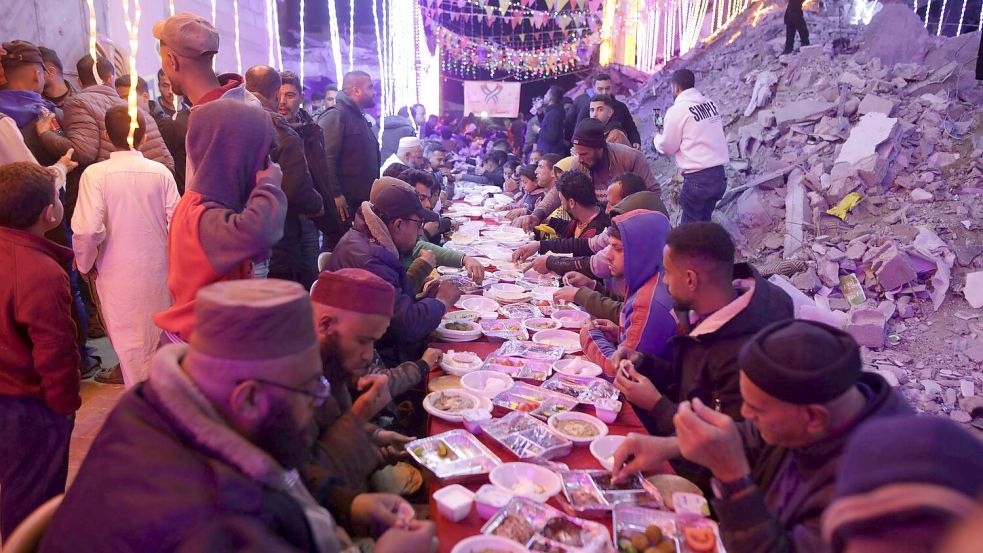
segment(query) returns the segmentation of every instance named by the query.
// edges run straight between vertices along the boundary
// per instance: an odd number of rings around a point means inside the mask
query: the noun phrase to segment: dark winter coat
[[[551,153],[563,156],[568,155],[568,149],[564,141],[564,126],[565,112],[561,105],[557,104],[546,107],[542,117],[538,134],[536,139],[537,149],[544,155]]]
[[[406,137],[412,137],[416,136],[417,132],[412,123],[408,118],[396,115],[384,117],[383,130],[381,140],[381,159],[386,160],[396,152],[398,148],[400,139]]]
[[[350,210],[355,211],[361,203],[368,200],[372,183],[378,178],[381,161],[378,143],[371,127],[360,108],[343,92],[338,92],[336,106],[325,111],[317,121],[324,133],[325,155],[328,167],[328,184],[334,197],[345,195]]]

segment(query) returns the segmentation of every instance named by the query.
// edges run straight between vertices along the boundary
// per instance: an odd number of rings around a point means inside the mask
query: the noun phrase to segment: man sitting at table
[[[697,222],[679,226],[668,235],[662,256],[666,281],[679,327],[679,334],[670,339],[671,360],[619,351],[616,358],[633,357],[634,362],[626,365],[626,373],[619,372],[615,384],[635,407],[649,431],[656,435],[671,435],[674,431],[672,420],[679,402],[697,396],[727,415],[741,420],[741,402],[738,380],[737,355],[743,345],[759,330],[774,322],[792,318],[794,313],[791,299],[782,289],[762,278],[749,263],[735,263],[735,247],[728,232],[717,223]]]
[[[331,393],[321,370],[309,296],[299,284],[275,279],[222,281],[202,288],[195,297],[195,328],[188,345],[171,344],[158,350],[148,379],[128,391],[107,418],[45,534],[39,552],[162,551],[347,551],[352,545],[346,533],[337,527],[331,514],[316,502],[295,472],[310,444],[304,437],[316,409]],[[386,531],[376,544],[375,551],[434,551],[434,523],[407,521],[410,512],[373,499],[361,523]]]
[[[670,227],[668,219],[664,214],[652,211],[637,210],[618,216],[608,229],[610,244],[606,259],[615,277],[623,277],[626,291],[626,299],[621,310],[618,324],[606,319],[594,319],[581,329],[580,340],[586,358],[602,367],[607,376],[615,377],[617,367],[612,359],[619,346],[661,357],[666,355],[666,343],[675,331],[675,322],[671,314],[671,301],[665,284],[662,280],[662,256],[658,254],[664,236],[668,234]]]
[[[435,330],[447,309],[460,298],[461,292],[453,283],[446,281],[433,288],[434,296],[418,300],[401,261],[401,256],[411,255],[418,242],[425,222],[437,220],[437,214],[423,206],[415,192],[407,186],[388,186],[380,189],[374,202],[363,202],[356,212],[352,228],[339,241],[325,268],[332,271],[344,268],[362,268],[382,278],[396,289],[393,318],[387,332],[378,343],[379,353],[388,365],[419,358],[423,350],[423,339]]]
[[[639,471],[658,470],[667,459],[682,457],[705,467],[713,473],[714,510],[718,516],[723,544],[730,553],[787,552],[827,552],[820,534],[821,514],[833,499],[837,467],[847,441],[863,423],[876,418],[911,413],[911,408],[879,374],[863,372],[859,346],[849,334],[821,323],[791,319],[766,326],[743,346],[738,357],[744,421],[739,422],[698,399],[682,402],[674,418],[676,437],[659,437],[630,434],[614,456],[614,475],[617,480]]]
[[[582,172],[567,172],[558,179],[555,189],[559,192],[562,209],[570,216],[570,221],[561,221],[555,218],[551,219],[549,223],[560,237],[569,239],[576,238],[589,238],[599,234],[611,223],[606,213],[599,207],[590,178]]]
[[[422,476],[417,469],[404,463],[392,466],[399,458],[405,444],[414,438],[381,428],[371,422],[393,397],[418,384],[439,359],[440,350],[428,350],[422,360],[404,363],[393,369],[372,370],[371,365],[375,359],[374,344],[386,331],[392,314],[395,292],[392,286],[378,277],[361,269],[343,269],[338,271],[321,273],[311,294],[316,329],[324,374],[331,385],[331,396],[315,414],[316,440],[300,470],[306,484],[319,503],[329,506],[340,523],[351,531],[363,532],[352,523],[364,509],[365,497],[354,494],[368,490],[370,476],[376,490],[402,494],[415,492],[422,484]],[[353,401],[350,388],[361,394]],[[397,507],[403,504],[388,498]]]

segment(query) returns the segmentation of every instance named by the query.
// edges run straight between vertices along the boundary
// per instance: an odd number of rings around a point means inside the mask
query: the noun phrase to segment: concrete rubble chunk
[[[819,44],[814,44],[812,45],[804,46],[800,47],[799,54],[801,57],[808,58],[816,58],[822,56],[823,52],[823,45]]]
[[[917,273],[908,253],[899,250],[895,243],[889,243],[879,252],[873,260],[871,267],[879,284],[886,290],[894,290],[917,279]]]
[[[890,66],[900,63],[921,63],[930,49],[934,46],[934,42],[925,27],[924,23],[909,5],[891,3],[884,6],[871,20],[864,31],[864,40],[868,56],[880,58],[883,65]]]
[[[966,281],[963,290],[963,294],[970,305],[974,308],[979,308],[983,307],[983,270],[966,274]]]
[[[782,129],[787,130],[790,125],[807,121],[814,121],[818,120],[825,114],[835,108],[834,103],[816,99],[807,99],[800,101],[785,105],[775,110],[776,124]]]
[[[774,111],[769,109],[760,110],[757,114],[757,123],[763,127],[766,128],[774,127],[776,124],[776,119]]]
[[[844,72],[839,77],[838,82],[849,85],[853,90],[858,91],[864,89],[867,83],[857,75],[851,72]]]
[[[840,150],[835,162],[831,175],[833,181],[830,192],[834,194],[833,201],[838,201],[844,195],[855,189],[859,183],[851,179],[855,177],[868,187],[876,187],[883,183],[888,174],[888,167],[896,155],[895,147],[900,137],[901,128],[896,118],[891,118],[879,112],[872,112],[863,116],[860,121],[851,131],[849,137]]]
[[[932,193],[922,189],[916,189],[911,191],[909,195],[913,203],[927,203],[933,201],[934,197]]]
[[[858,308],[850,312],[849,319],[845,330],[852,335],[859,345],[874,349],[880,349],[884,347],[886,332],[885,330],[887,319],[882,312],[874,308]]]
[[[869,113],[878,112],[890,116],[896,105],[896,101],[884,97],[872,94],[867,94],[858,106],[858,114],[863,115]]]

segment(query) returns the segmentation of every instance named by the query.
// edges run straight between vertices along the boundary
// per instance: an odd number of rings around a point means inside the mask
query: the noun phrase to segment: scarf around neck
[[[57,107],[37,92],[25,90],[0,90],[0,111],[13,119],[18,128],[22,127],[36,119],[39,115],[42,106],[53,113]]]

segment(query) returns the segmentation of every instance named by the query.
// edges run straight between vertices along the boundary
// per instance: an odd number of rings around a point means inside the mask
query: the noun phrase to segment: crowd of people
[[[726,187],[727,142],[714,100],[699,93],[693,73],[681,69],[673,75],[674,101],[652,141],[659,152],[674,156],[683,178],[678,214],[665,208],[632,113],[615,95],[609,74],[594,74],[588,92],[571,99],[552,86],[530,115],[505,123],[437,116],[414,104],[376,122],[366,117],[377,96],[371,75],[356,70],[311,103],[297,74],[257,65],[241,76],[212,69],[220,38],[210,21],[185,11],[154,25],[161,61],[156,100],[142,78],[117,74],[108,59],[80,58],[76,86],[53,50],[24,41],[5,42],[0,51],[0,257],[6,269],[0,283],[0,534],[5,539],[33,510],[65,491],[69,449],[81,382],[100,366],[86,346],[90,321],[101,322],[121,362],[96,377],[128,388],[105,422],[44,536],[39,551],[354,551],[370,539],[378,553],[437,550],[434,522],[418,519],[408,498],[424,492],[421,472],[405,462],[403,446],[426,429],[421,404],[427,376],[442,356],[426,340],[463,294],[454,281],[429,278],[438,266],[460,267],[478,285],[486,278],[483,264],[444,243],[457,224],[444,214],[460,187],[494,186],[510,198],[504,217],[536,238],[514,250],[513,262],[564,277],[554,301],[576,304],[592,316],[579,335],[583,350],[639,414],[648,434],[631,434],[614,456],[614,478],[671,467],[707,490],[728,552],[933,551],[954,524],[969,517],[983,491],[983,444],[950,420],[917,415],[880,375],[863,372],[859,347],[849,334],[820,323],[795,319],[791,298],[738,255],[729,233],[710,218]],[[135,85],[139,106],[133,131],[125,97]]]

